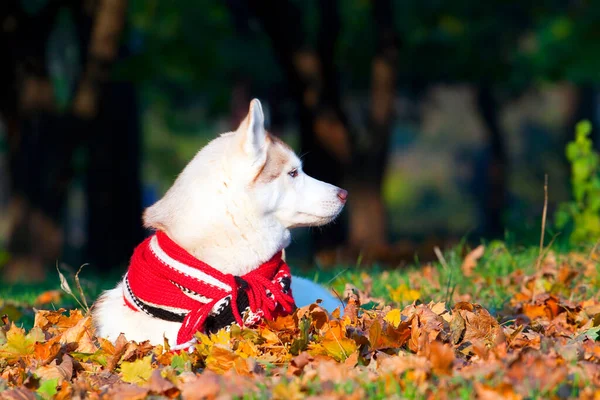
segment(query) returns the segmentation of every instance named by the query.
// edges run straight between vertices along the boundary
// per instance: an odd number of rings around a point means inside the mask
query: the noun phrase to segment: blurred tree
[[[318,13],[318,25],[315,46],[308,44],[309,35],[305,31],[304,10],[291,1],[274,2],[253,0],[248,3],[260,21],[270,39],[277,57],[285,72],[296,102],[300,108],[301,151],[305,154],[304,163],[306,172],[315,177],[350,189],[348,243],[352,249],[368,251],[388,244],[387,226],[381,188],[386,164],[393,117],[398,51],[398,40],[394,29],[392,3],[388,0],[374,0],[372,8],[377,49],[372,54],[370,102],[366,135],[358,136],[355,128],[350,127],[342,107],[336,58],[336,50],[341,27],[339,4],[337,0],[325,0],[317,2]],[[316,232],[316,250],[331,250],[346,242],[343,224],[334,224]]]
[[[139,174],[137,113],[131,85],[117,84],[110,79],[111,67],[120,52],[120,37],[125,21],[127,3],[123,0],[54,1],[40,0],[11,0],[2,3],[0,13],[2,31],[2,116],[9,128],[11,187],[13,197],[11,208],[13,219],[8,248],[11,258],[2,272],[4,279],[11,281],[19,279],[36,280],[44,279],[46,266],[57,261],[64,243],[61,225],[65,210],[65,204],[74,169],[73,157],[76,147],[87,145],[87,184],[89,220],[89,260],[108,268],[129,258],[131,248],[142,236],[139,220],[141,210]]]
[[[251,94],[270,99],[272,121],[296,117],[299,128],[307,173],[351,189],[347,228],[340,223],[316,231],[318,250],[348,243],[355,248],[385,248],[389,238],[380,190],[394,115],[396,92],[411,96],[416,104],[431,85],[442,83],[467,83],[473,87],[478,111],[488,139],[488,178],[481,193],[482,234],[497,235],[503,232],[502,212],[506,204],[507,156],[498,112],[506,102],[545,82],[570,81],[578,86],[574,107],[580,116],[593,113],[600,70],[597,21],[600,17],[600,3],[592,0],[549,1],[542,4],[512,0],[492,0],[487,2],[422,0],[344,0],[219,1],[211,0],[129,0],[128,28],[123,36],[131,52],[117,62],[115,75],[107,76],[117,56],[115,48],[124,18],[124,0],[8,0],[1,3],[3,62],[0,69],[3,90],[0,108],[10,133],[11,159],[15,189],[23,199],[43,199],[20,201],[19,210],[43,210],[14,213],[20,221],[12,242],[34,235],[33,227],[51,226],[48,231],[55,233],[70,176],[72,151],[81,142],[93,143],[88,162],[101,163],[103,168],[90,168],[88,183],[94,193],[110,193],[134,186],[137,139],[124,133],[136,130],[134,94],[125,86],[110,83],[113,77],[136,84],[155,121],[160,119],[168,132],[195,137],[210,126],[196,115],[211,116],[230,112],[232,127],[240,117]],[[130,205],[114,204],[114,196],[90,195],[90,207],[130,210],[113,218],[90,210],[90,230],[109,238],[116,231],[113,219],[139,227],[139,210],[132,209],[139,196],[133,192]],[[168,182],[181,169],[173,154],[193,151],[180,144],[175,150],[156,146],[149,155]],[[38,259],[50,259],[59,244],[34,246],[25,240]],[[128,253],[134,243],[116,238],[109,248]],[[94,44],[102,35],[111,45],[102,50]],[[287,110],[289,96],[297,107],[297,113]],[[57,235],[39,231],[35,235],[48,238]],[[91,251],[99,256],[108,252],[99,248]],[[35,154],[25,151],[29,148],[45,149]],[[103,243],[90,235],[90,244]],[[32,218],[51,222],[31,223]],[[131,174],[128,179],[115,171]]]
[[[250,94],[271,96],[274,88],[287,87],[298,110],[302,150],[307,172],[336,184],[351,186],[347,233],[340,223],[315,231],[318,249],[334,247],[347,241],[357,247],[384,247],[388,239],[379,188],[385,165],[396,90],[413,95],[416,102],[431,85],[442,83],[469,83],[474,89],[476,105],[488,139],[487,176],[479,195],[481,214],[485,218],[478,233],[494,237],[503,234],[502,215],[507,203],[507,154],[502,126],[498,113],[504,104],[540,82],[597,75],[593,21],[600,7],[593,1],[548,2],[542,5],[514,0],[496,0],[478,3],[462,0],[451,2],[413,0],[397,1],[334,0],[316,1],[287,0],[278,2],[229,0],[225,2],[181,0],[170,2],[132,0],[132,30],[143,50],[121,67],[133,79],[156,92],[168,103],[166,121],[177,121],[176,115],[199,98],[209,114],[232,111],[232,121],[237,121]],[[272,114],[276,115],[285,105],[278,92],[277,101],[272,101]],[[369,92],[367,103],[359,99],[360,107],[348,108],[348,98],[363,98]],[[195,131],[168,123],[174,131]]]

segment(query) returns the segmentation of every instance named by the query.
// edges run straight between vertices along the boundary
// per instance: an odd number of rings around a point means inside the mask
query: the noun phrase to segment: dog
[[[250,325],[263,318],[292,313],[295,306],[305,306],[321,298],[323,307],[331,311],[342,304],[321,286],[304,278],[291,277],[281,253],[290,242],[292,228],[324,225],[334,220],[344,207],[348,194],[345,190],[313,178],[303,172],[301,161],[289,146],[265,130],[261,103],[255,99],[250,102],[249,112],[236,131],[222,134],[200,150],[179,175],[172,186],[160,200],[145,210],[143,220],[145,226],[157,232],[135,249],[126,275],[115,288],[104,292],[93,306],[92,315],[97,334],[114,342],[122,332],[128,340],[147,341],[154,345],[164,344],[165,338],[173,350],[191,345],[196,330],[211,332],[235,322]]]

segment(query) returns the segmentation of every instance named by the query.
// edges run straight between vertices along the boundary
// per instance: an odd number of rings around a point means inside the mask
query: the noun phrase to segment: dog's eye
[[[293,178],[297,177],[298,175],[298,170],[296,169],[294,169],[289,172],[288,171],[288,175],[292,177]]]

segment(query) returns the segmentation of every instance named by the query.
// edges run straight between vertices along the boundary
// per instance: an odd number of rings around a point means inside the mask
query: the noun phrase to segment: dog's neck
[[[194,227],[182,226],[179,230],[166,228],[165,231],[170,238],[198,259],[225,273],[236,275],[243,275],[257,268],[287,246],[291,239],[290,231],[277,222],[274,217],[255,220],[230,215],[229,220],[224,220],[211,224],[199,224]]]

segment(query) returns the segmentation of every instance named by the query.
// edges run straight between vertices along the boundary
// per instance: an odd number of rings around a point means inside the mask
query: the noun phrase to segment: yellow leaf
[[[218,346],[214,346],[205,361],[206,368],[210,370],[221,374],[233,368],[239,373],[243,374],[248,372],[248,368],[245,360],[241,357],[233,352]]]
[[[235,353],[241,356],[242,358],[255,357],[258,355],[258,350],[257,346],[253,343],[247,340],[244,340],[239,343]]]
[[[330,356],[331,356],[337,361],[341,362],[346,360],[351,354],[355,352],[357,348],[356,344],[353,340],[346,338],[333,338],[333,339],[322,340],[322,345]]]
[[[136,360],[132,362],[123,362],[121,365],[121,373],[123,381],[136,384],[143,383],[147,381],[150,377],[153,370],[151,360],[152,356],[150,355],[140,359]]]
[[[329,324],[329,328],[326,332],[322,341],[321,344],[328,354],[338,361],[345,361],[357,348],[355,341],[345,337],[345,325],[340,321],[333,320]]]
[[[399,309],[393,309],[387,313],[384,318],[385,321],[392,325],[396,328],[398,327],[401,321],[401,313]]]
[[[203,333],[198,332],[196,336],[198,343],[196,347],[200,355],[207,356],[211,353],[212,348],[216,345],[231,351],[232,350],[231,341],[231,333],[223,329],[213,334],[208,335]]]
[[[25,329],[19,328],[12,324],[10,328],[6,333],[6,342],[0,346],[0,359],[5,359],[10,363],[26,356],[33,354],[35,350],[35,342],[44,342],[45,338],[43,332],[38,328],[34,328],[25,336]]]
[[[392,288],[391,286],[386,286],[390,292],[390,296],[394,302],[401,303],[412,302],[420,298],[420,292],[416,290],[409,288],[406,284],[402,284],[396,288]]]
[[[210,346],[217,344],[218,345],[224,346],[228,348],[230,347],[231,336],[230,332],[224,329],[221,329],[215,333],[208,335],[200,333],[197,335],[200,339],[201,343]]]

